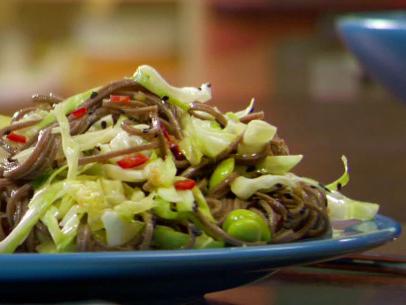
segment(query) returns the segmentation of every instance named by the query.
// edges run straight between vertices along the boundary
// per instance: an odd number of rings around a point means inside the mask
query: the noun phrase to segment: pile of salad
[[[139,66],[133,76],[63,99],[53,94],[32,96],[33,106],[18,111],[11,118],[1,117],[0,135],[0,253],[27,252],[53,253],[64,252],[145,250],[150,249],[195,249],[284,243],[331,234],[331,221],[347,219],[371,220],[378,211],[378,204],[355,201],[338,192],[349,180],[347,161],[343,156],[345,173],[336,181],[326,186],[312,179],[295,175],[291,171],[302,159],[302,155],[292,155],[283,139],[278,136],[276,127],[264,121],[264,112],[254,112],[254,100],[242,111],[224,113],[214,106],[207,103],[211,98],[211,86],[208,82],[198,87],[177,88],[168,84],[152,66]]]

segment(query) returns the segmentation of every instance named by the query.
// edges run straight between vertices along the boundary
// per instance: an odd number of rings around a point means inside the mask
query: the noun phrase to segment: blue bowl
[[[406,12],[402,12],[375,13],[371,13],[352,15],[341,17],[337,23],[337,27],[340,34],[349,49],[357,58],[366,71],[375,79],[382,83],[386,88],[406,102]]]

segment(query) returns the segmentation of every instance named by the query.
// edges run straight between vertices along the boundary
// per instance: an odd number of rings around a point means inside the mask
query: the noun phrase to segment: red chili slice
[[[116,103],[129,103],[131,99],[130,96],[113,95],[110,95],[110,101]]]
[[[86,107],[82,107],[80,108],[79,108],[73,111],[72,114],[75,118],[80,118],[84,116],[88,111]]]
[[[12,132],[7,135],[7,139],[14,142],[25,144],[27,141],[27,137]]]
[[[196,182],[193,180],[190,179],[186,180],[176,181],[174,185],[177,190],[189,190],[193,189],[196,185]]]
[[[172,142],[171,137],[167,129],[161,124],[160,123],[160,127],[164,136],[168,142]]]
[[[178,144],[176,143],[176,139],[171,135],[169,133],[167,129],[162,125],[160,127],[165,138],[169,145],[170,149],[176,160],[182,161],[180,160],[185,160],[185,157],[181,151]]]
[[[142,154],[136,154],[138,155],[125,157],[117,162],[117,163],[121,168],[125,169],[134,168],[139,166],[147,162],[149,159],[148,157]]]
[[[185,160],[185,156],[184,155],[181,151],[179,147],[179,145],[173,143],[171,144],[170,145],[170,149],[176,160],[180,161]]]

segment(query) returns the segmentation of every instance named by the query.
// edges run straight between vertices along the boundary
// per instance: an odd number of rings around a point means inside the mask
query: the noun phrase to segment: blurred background
[[[223,110],[236,110],[246,106],[252,96],[257,99],[257,109],[265,110],[267,119],[279,128],[279,133],[288,143],[293,153],[301,153],[306,156],[296,172],[327,182],[332,181],[342,173],[340,157],[343,153],[349,158],[352,172],[350,185],[345,189],[347,195],[383,204],[381,212],[406,223],[405,203],[406,151],[406,105],[399,102],[365,74],[355,60],[345,49],[336,32],[334,22],[337,16],[351,11],[392,10],[406,8],[404,1],[330,0],[253,0],[249,1],[205,0],[86,0],[1,0],[0,5],[0,107],[2,113],[10,113],[30,103],[32,93],[47,93],[51,91],[65,97],[81,90],[132,74],[139,64],[146,63],[154,66],[172,83],[178,85],[198,85],[208,80],[213,84],[214,102]]]

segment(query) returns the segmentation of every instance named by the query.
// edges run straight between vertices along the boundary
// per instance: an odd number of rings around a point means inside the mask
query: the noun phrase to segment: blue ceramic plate
[[[401,229],[399,224],[390,218],[378,215],[374,221],[340,224],[340,230],[334,230],[334,237],[318,240],[313,240],[284,244],[253,247],[200,250],[183,250],[161,251],[96,253],[56,254],[47,255],[39,254],[13,254],[0,256],[0,301],[8,294],[24,291],[25,295],[31,295],[29,300],[35,300],[35,294],[39,298],[64,295],[64,301],[68,297],[72,299],[86,297],[108,298],[113,295],[135,295],[139,297],[163,296],[198,295],[206,292],[230,288],[258,279],[280,267],[301,264],[305,264],[330,259],[354,252],[358,252],[381,245],[399,236]]]

